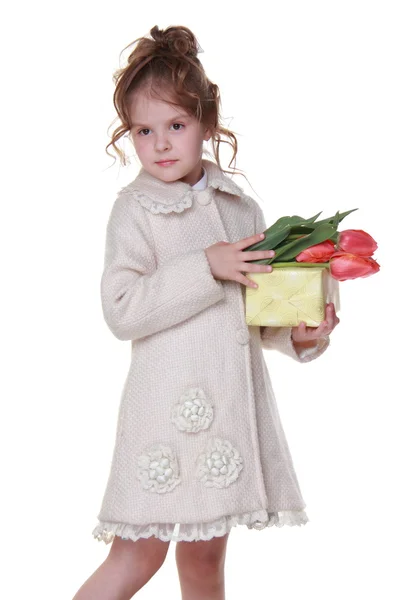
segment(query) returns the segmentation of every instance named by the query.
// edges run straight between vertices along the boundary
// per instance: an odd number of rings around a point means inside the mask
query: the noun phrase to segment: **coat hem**
[[[200,523],[155,523],[139,525],[114,522],[100,521],[91,534],[99,541],[104,541],[106,545],[113,541],[114,537],[118,536],[125,540],[129,539],[135,541],[141,538],[147,538],[154,536],[163,541],[207,541],[214,537],[219,537],[229,533],[233,526],[246,525],[248,529],[255,529],[259,530],[273,526],[281,527],[285,525],[292,526],[298,526],[305,525],[309,520],[305,510],[293,510],[270,512],[263,510],[224,517],[212,522]]]

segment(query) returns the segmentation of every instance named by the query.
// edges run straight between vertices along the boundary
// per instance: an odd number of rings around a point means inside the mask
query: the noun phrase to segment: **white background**
[[[130,360],[130,344],[113,338],[101,316],[100,287],[107,219],[117,191],[137,175],[138,165],[133,158],[130,167],[120,168],[104,151],[114,116],[112,72],[120,66],[120,51],[137,37],[148,34],[152,26],[185,25],[192,29],[205,52],[199,56],[210,79],[220,85],[224,122],[239,135],[238,167],[244,170],[254,190],[238,175],[233,179],[261,203],[268,224],[288,213],[309,216],[323,210],[323,217],[352,208],[360,208],[342,222],[343,228],[365,229],[380,243],[376,257],[382,268],[376,276],[341,283],[341,322],[331,336],[332,346],[319,360],[302,366],[275,352],[266,353],[281,415],[310,520],[305,527],[268,528],[258,532],[239,525],[230,532],[226,562],[226,598],[329,600],[364,598],[398,599],[399,486],[398,297],[399,105],[399,19],[397,2],[379,1],[182,2],[37,2],[9,6],[2,14],[2,177],[2,394],[2,589],[5,597],[68,600],[108,555],[110,547],[92,537],[110,466],[120,396]],[[172,542],[164,566],[139,593],[140,599],[181,598]]]

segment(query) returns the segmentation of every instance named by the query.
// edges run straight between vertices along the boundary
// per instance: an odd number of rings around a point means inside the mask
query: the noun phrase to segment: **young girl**
[[[128,131],[142,167],[137,177],[120,191],[113,205],[107,228],[105,262],[100,286],[105,323],[119,340],[131,340],[131,363],[122,394],[112,464],[94,536],[112,546],[106,560],[79,590],[74,599],[114,600],[131,598],[163,564],[171,539],[177,541],[176,558],[183,600],[224,599],[224,562],[228,535],[233,525],[244,524],[250,529],[307,523],[305,507],[278,412],[262,349],[275,348],[303,363],[322,355],[329,343],[329,334],[339,321],[331,304],[326,306],[326,319],[317,329],[302,325],[292,328],[247,327],[245,320],[245,286],[254,285],[245,272],[270,272],[272,267],[247,261],[273,257],[273,251],[243,251],[261,238],[266,226],[260,206],[226,175],[220,164],[219,147],[224,135],[237,156],[237,137],[221,125],[219,88],[207,78],[197,55],[200,48],[192,32],[186,27],[169,27],[163,31],[154,26],[149,37],[140,38],[125,67],[117,72],[114,102],[122,124],[115,130],[111,143],[125,162],[115,142]],[[212,140],[215,161],[203,159],[203,141]]]

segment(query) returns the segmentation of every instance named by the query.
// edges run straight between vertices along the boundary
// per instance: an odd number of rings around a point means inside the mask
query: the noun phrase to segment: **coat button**
[[[248,342],[250,337],[249,333],[248,328],[241,328],[236,331],[236,338],[239,344],[247,344]]]
[[[207,189],[198,192],[197,197],[197,202],[202,205],[206,205],[210,203],[211,201],[211,192]]]

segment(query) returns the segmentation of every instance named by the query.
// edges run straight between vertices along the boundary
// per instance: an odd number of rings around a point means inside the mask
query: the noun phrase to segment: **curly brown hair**
[[[221,124],[221,100],[218,86],[209,80],[197,55],[200,49],[198,42],[191,30],[183,26],[169,26],[164,31],[155,26],[150,31],[151,38],[139,37],[123,49],[121,53],[132,45],[138,43],[128,56],[128,65],[113,72],[113,81],[116,87],[113,97],[113,102],[118,116],[113,123],[119,118],[121,124],[113,131],[111,141],[106,147],[106,153],[110,155],[108,148],[112,146],[121,160],[122,166],[127,164],[126,156],[115,143],[122,137],[131,133],[132,125],[129,112],[132,97],[139,91],[145,90],[153,97],[160,98],[170,104],[181,108],[212,130],[211,138],[213,155],[217,164],[222,171],[229,174],[242,173],[232,164],[236,159],[238,145],[235,133]],[[223,170],[220,161],[220,143],[226,143],[232,147],[233,155],[228,166],[232,171]]]

